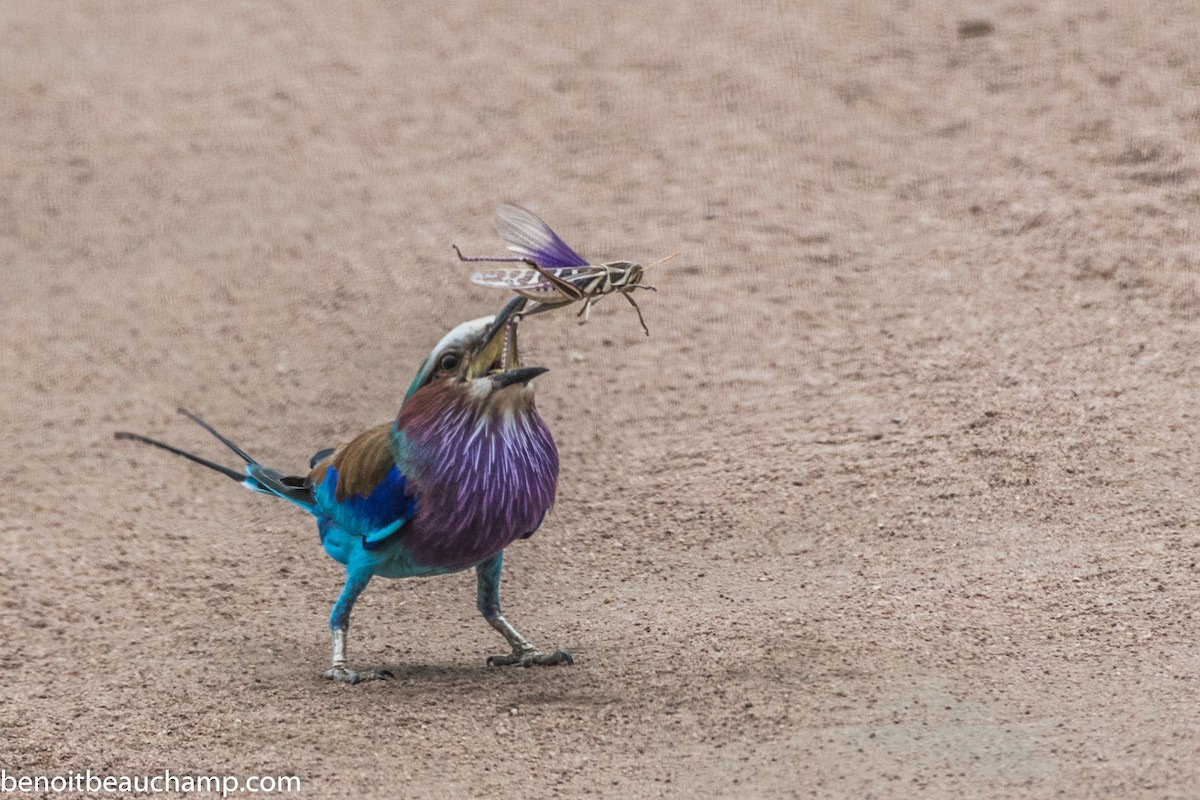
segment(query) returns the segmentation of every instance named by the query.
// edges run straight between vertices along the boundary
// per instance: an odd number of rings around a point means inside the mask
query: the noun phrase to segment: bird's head
[[[485,405],[532,404],[532,388],[528,382],[548,370],[543,367],[527,367],[521,365],[517,340],[518,315],[527,301],[523,297],[515,297],[497,315],[462,323],[445,335],[435,346],[418,371],[406,395],[405,406],[423,394],[450,392],[468,396]]]

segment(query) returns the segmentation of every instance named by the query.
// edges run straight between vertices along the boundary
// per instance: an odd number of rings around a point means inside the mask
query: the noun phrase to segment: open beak
[[[548,371],[548,368],[542,367],[522,367],[494,374],[491,378],[496,389],[499,389],[516,384],[524,384],[536,377]]]
[[[520,316],[527,302],[526,298],[518,295],[508,302],[495,317],[479,350],[469,364],[467,375],[468,379],[490,376],[498,388],[526,382],[548,370],[542,367],[521,367],[517,339]]]

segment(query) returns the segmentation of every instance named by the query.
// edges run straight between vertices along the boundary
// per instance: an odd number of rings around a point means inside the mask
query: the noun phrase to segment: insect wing
[[[539,301],[549,301],[560,298],[560,294],[537,270],[513,268],[511,269],[499,269],[476,273],[471,277],[471,281],[477,285],[496,288],[505,288]]]
[[[534,288],[541,284],[550,285],[545,280],[536,270],[524,268],[513,268],[509,269],[498,269],[474,273],[470,280],[477,285],[497,288],[520,289],[529,289]]]
[[[497,210],[497,231],[508,244],[509,250],[547,269],[588,266],[588,262],[576,253],[557,236],[550,227],[529,210],[514,204],[503,204]]]

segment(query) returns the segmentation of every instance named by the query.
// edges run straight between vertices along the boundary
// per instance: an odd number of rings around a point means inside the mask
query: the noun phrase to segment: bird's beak
[[[540,367],[521,367],[517,339],[519,315],[526,305],[526,298],[518,296],[509,301],[495,317],[476,355],[470,362],[467,376],[469,380],[490,375],[497,388],[520,383],[525,383],[548,369]]]
[[[512,369],[492,375],[491,379],[496,390],[516,384],[524,384],[549,370],[545,367],[522,367],[520,368]]]

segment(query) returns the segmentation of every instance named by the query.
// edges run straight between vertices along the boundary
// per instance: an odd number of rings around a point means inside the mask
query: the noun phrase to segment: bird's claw
[[[573,658],[567,650],[561,648],[551,653],[543,653],[532,649],[524,650],[515,650],[509,655],[490,656],[487,660],[488,666],[510,666],[517,665],[525,667],[530,667],[535,665],[546,666],[564,665],[569,666],[574,664]]]
[[[367,672],[359,673],[342,666],[334,666],[323,673],[324,678],[353,685],[363,681],[386,680],[394,678],[394,674],[387,669],[373,669]]]

